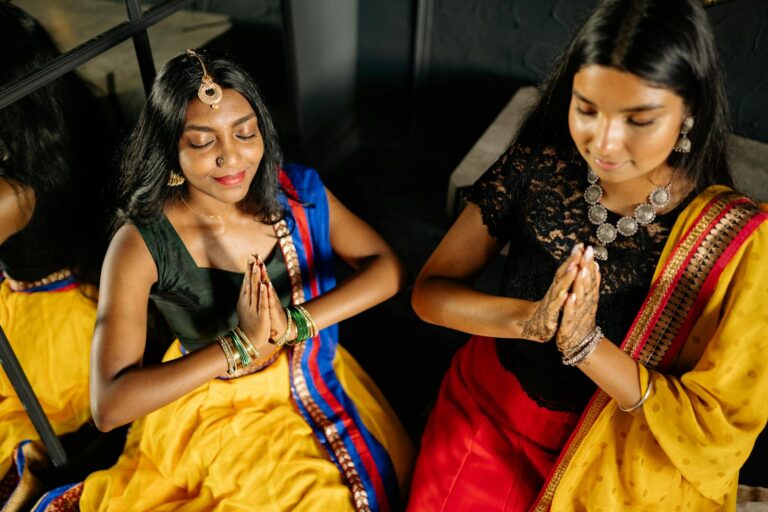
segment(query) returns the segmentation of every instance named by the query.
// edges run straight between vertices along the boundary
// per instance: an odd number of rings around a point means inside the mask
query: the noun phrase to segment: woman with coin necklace
[[[734,509],[739,472],[768,418],[768,402],[751,398],[768,394],[768,363],[765,256],[768,252],[768,215],[763,206],[732,190],[726,151],[729,128],[723,80],[709,20],[699,0],[603,0],[575,35],[544,85],[516,141],[465,195],[469,203],[423,268],[414,287],[413,306],[422,319],[475,335],[454,359],[425,432],[415,470],[408,510],[556,510],[677,509],[710,510]],[[498,296],[472,289],[473,279],[508,242],[509,247]]]

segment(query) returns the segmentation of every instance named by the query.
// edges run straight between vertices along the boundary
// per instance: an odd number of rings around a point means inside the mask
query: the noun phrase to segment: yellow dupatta
[[[712,186],[694,199],[678,218],[656,268],[650,293],[621,347],[638,361],[641,390],[653,379],[655,391],[641,409],[633,413],[621,412],[607,394],[599,390],[588,406],[541,493],[534,510],[734,510],[739,468],[743,465],[768,418],[768,274],[764,271],[768,258],[768,215],[752,202],[722,186]]]

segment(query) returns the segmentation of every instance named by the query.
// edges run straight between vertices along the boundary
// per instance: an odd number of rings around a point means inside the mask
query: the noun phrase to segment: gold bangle
[[[312,338],[316,337],[318,334],[318,329],[316,324],[314,320],[307,310],[301,305],[296,305],[296,308],[300,311],[307,321],[310,330],[309,337]]]
[[[275,340],[270,339],[271,342],[279,347],[280,347],[288,343],[292,325],[293,325],[293,320],[287,308],[283,308],[287,318],[287,326],[285,331],[280,337]]]
[[[227,373],[228,376],[233,376],[235,371],[236,371],[237,367],[233,353],[232,348],[227,340],[223,335],[217,338],[227,361],[228,368]]]
[[[253,360],[260,359],[262,356],[261,352],[257,349],[242,329],[237,325],[233,329],[238,336],[239,336],[243,343],[244,347]]]
[[[632,412],[641,407],[647,400],[650,396],[653,389],[653,381],[649,376],[649,381],[646,390],[638,402],[628,408],[624,408],[621,404],[617,403],[619,409],[624,412]]]

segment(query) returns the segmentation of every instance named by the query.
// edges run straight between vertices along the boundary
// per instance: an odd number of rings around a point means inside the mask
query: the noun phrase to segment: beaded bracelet
[[[596,326],[575,348],[563,350],[562,363],[569,366],[575,366],[591,354],[603,338],[603,334],[600,326]]]
[[[647,400],[650,396],[653,389],[653,380],[649,380],[648,385],[644,393],[638,402],[628,408],[624,408],[622,405],[617,403],[619,409],[624,412],[632,412],[641,407]]]

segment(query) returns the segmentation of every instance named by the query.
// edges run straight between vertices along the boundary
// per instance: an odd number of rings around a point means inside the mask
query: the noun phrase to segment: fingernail
[[[571,251],[571,255],[574,255],[583,248],[583,243],[580,242],[575,245],[574,246]]]
[[[567,302],[574,303],[576,300],[576,296],[573,292],[572,294],[570,294],[567,300],[569,301]]]
[[[592,246],[588,246],[585,252],[585,257],[587,261],[589,261],[593,259],[594,255],[594,250]]]
[[[579,272],[580,277],[586,277],[587,275],[587,268],[585,267],[581,269],[580,274]]]
[[[573,271],[576,267],[575,263],[572,263],[568,266],[567,271],[569,273]]]
[[[561,299],[566,296],[568,292],[565,290],[560,290],[562,291],[558,294],[558,298]]]

